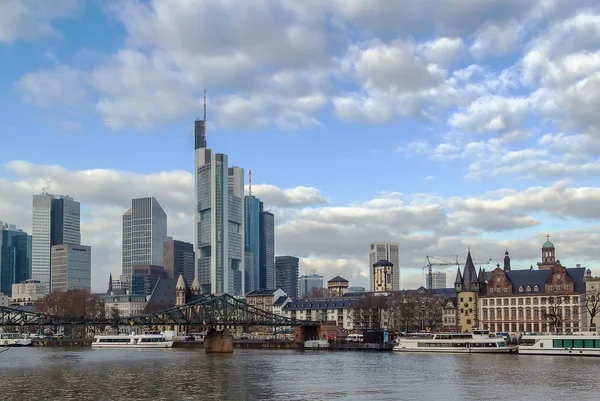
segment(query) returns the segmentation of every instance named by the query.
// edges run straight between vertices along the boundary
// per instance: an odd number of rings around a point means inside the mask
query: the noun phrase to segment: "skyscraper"
[[[186,242],[170,239],[164,242],[163,261],[164,270],[168,278],[178,278],[181,274],[189,283],[193,282],[195,275],[195,270],[194,261],[195,257],[193,244]]]
[[[278,289],[282,289],[287,295],[293,299],[298,299],[299,273],[299,258],[292,256],[277,256],[275,259],[275,272],[276,282],[275,287]]]
[[[122,274],[131,284],[132,268],[136,266],[157,265],[162,266],[163,260],[163,247],[167,237],[167,215],[154,197],[132,199],[132,206],[123,215],[122,256]]]
[[[447,288],[446,280],[446,276],[447,277],[445,272],[432,272],[432,288],[430,289],[436,289]],[[426,279],[426,283],[425,287],[430,290],[428,280]]]
[[[234,295],[243,295],[245,286],[244,261],[244,170],[239,167],[228,167],[228,155],[213,152],[207,148],[206,133],[206,102],[204,119],[195,121],[195,205],[195,234],[194,238],[196,251],[195,268],[203,294],[218,293],[228,293]]]
[[[61,244],[51,246],[51,287],[52,291],[65,291],[75,289],[81,289],[91,291],[91,247],[83,245]]]
[[[299,297],[301,298],[311,294],[314,288],[323,290],[323,277],[315,272],[313,274],[300,276],[298,281],[299,283]]]
[[[260,256],[260,289],[275,289],[275,267],[274,224],[274,215],[268,211],[261,210],[260,217],[260,237],[261,241]]]
[[[12,284],[18,283],[30,279],[32,266],[32,237],[25,232],[19,230],[13,225],[5,224],[0,220],[0,292],[7,296],[12,296]]]
[[[261,242],[260,217],[263,206],[261,200],[253,196],[245,196],[244,201],[245,225],[244,224],[245,238],[245,287],[246,293],[256,290],[261,289],[260,280],[260,270]]]
[[[47,193],[33,195],[32,226],[32,278],[46,284],[48,292],[50,288],[51,260],[51,245],[68,244],[79,245],[81,240],[80,233],[80,203],[75,201],[71,196],[54,195]]]
[[[371,243],[369,254],[370,287],[372,291],[375,289],[375,272],[373,266],[375,263],[381,260],[385,260],[393,264],[392,277],[392,290],[395,291],[400,290],[400,279],[399,256],[399,244],[395,243]]]

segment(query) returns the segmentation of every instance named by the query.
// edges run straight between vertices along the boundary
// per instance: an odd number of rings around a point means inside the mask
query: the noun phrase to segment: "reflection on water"
[[[458,400],[597,400],[596,388],[599,377],[600,358],[584,358],[496,355],[463,355],[305,352],[287,351],[255,351],[237,350],[231,355],[207,355],[201,350],[108,350],[41,348],[15,348],[0,355],[0,395],[7,400],[49,399],[72,400],[353,400],[408,400],[425,399]]]

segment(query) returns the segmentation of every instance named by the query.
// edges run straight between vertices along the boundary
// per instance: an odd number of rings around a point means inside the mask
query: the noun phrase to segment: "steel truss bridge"
[[[221,295],[206,295],[187,304],[156,312],[136,316],[108,318],[70,317],[61,317],[44,313],[27,311],[16,308],[0,307],[0,326],[126,326],[140,326],[195,325],[208,327],[227,326],[293,326],[316,327],[320,323],[312,321],[300,320],[279,316],[256,308],[227,294]]]

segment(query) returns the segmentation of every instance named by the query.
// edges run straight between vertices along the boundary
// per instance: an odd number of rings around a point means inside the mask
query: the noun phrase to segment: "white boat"
[[[304,342],[304,348],[307,349],[324,349],[329,348],[329,342],[326,340],[311,340]]]
[[[392,350],[396,352],[426,352],[449,353],[516,353],[518,348],[509,344],[501,337],[487,330],[473,329],[472,333],[421,333],[409,334],[398,337],[397,344]]]
[[[23,334],[17,333],[10,333],[0,332],[0,346],[29,346],[32,344],[32,340],[30,338],[26,338]]]
[[[97,335],[93,338],[96,340],[92,343],[92,348],[169,348],[173,347],[173,341],[167,341],[165,336],[161,334],[132,334],[128,335]]]
[[[555,355],[578,356],[600,356],[600,335],[595,332],[582,332],[570,334],[530,334],[522,336],[522,343],[519,347],[519,354],[532,355]]]

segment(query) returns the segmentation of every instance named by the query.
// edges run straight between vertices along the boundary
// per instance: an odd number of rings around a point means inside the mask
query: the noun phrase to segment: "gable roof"
[[[383,259],[378,261],[374,264],[373,263],[373,267],[386,266],[388,266],[393,267],[393,263],[389,262],[390,261],[384,260]]]
[[[504,272],[512,284],[513,289],[513,293],[519,293],[519,287],[523,286],[523,293],[531,293],[544,291],[546,281],[549,279],[552,274],[552,270],[536,270],[527,269],[523,270],[515,270]],[[565,270],[568,276],[574,281],[573,286],[574,292],[585,292],[585,285],[584,278],[586,268],[566,268]],[[540,291],[533,291],[536,284]],[[529,291],[527,290],[527,286],[531,287]]]

